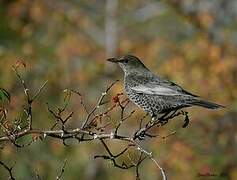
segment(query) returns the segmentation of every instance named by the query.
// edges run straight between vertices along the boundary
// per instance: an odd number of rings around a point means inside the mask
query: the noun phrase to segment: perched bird
[[[205,108],[214,109],[220,108],[224,107],[224,106],[204,100],[193,94],[185,90],[180,86],[163,78],[158,75],[153,74],[141,61],[140,59],[132,55],[127,55],[120,58],[109,58],[108,61],[116,63],[121,67],[124,72],[124,85],[125,91],[130,99],[137,105],[143,109],[151,115],[153,119],[157,118],[159,114],[168,114],[170,113],[186,107],[196,106],[200,106]]]

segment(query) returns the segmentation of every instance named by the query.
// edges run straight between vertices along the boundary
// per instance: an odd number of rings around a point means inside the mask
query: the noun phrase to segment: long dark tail
[[[197,100],[192,101],[190,104],[203,107],[211,109],[225,108],[226,107],[218,104],[203,100],[199,99],[195,99]]]

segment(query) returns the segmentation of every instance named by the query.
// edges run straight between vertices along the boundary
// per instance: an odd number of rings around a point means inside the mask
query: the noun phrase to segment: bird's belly
[[[141,94],[143,93],[138,93],[134,92],[131,90],[132,91],[127,91],[128,96],[135,104],[143,109],[147,112],[151,114],[158,114],[162,109],[161,104],[158,99],[159,98],[154,98],[149,95]]]
[[[162,113],[173,110],[178,109],[184,107],[188,107],[181,101],[183,100],[178,97],[162,96],[146,94],[138,93],[135,91],[130,89],[126,89],[128,96],[134,103],[152,115],[156,115],[160,113]]]

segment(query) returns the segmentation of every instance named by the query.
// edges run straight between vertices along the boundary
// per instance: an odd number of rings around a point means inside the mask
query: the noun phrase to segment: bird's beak
[[[122,62],[124,60],[122,58],[118,58],[120,59],[116,58],[113,57],[106,60],[110,62],[117,63]]]
[[[107,61],[115,63],[118,63],[118,59],[113,57],[112,58],[108,58]]]

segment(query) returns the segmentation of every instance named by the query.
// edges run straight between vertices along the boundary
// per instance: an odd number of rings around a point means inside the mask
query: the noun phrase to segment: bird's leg
[[[165,113],[160,117],[159,117],[154,113],[151,114],[151,118],[152,116],[151,121],[148,121],[150,122],[146,125],[153,124],[157,121],[157,120],[161,122],[162,121],[166,120],[165,117],[172,111],[168,111]]]
[[[156,122],[158,118],[156,114],[154,113],[152,113],[151,116],[151,121],[148,122],[145,127],[148,128],[146,127],[153,126],[155,122]]]
[[[152,123],[156,121],[157,119],[157,115],[156,114],[152,112],[151,115],[151,121]]]

